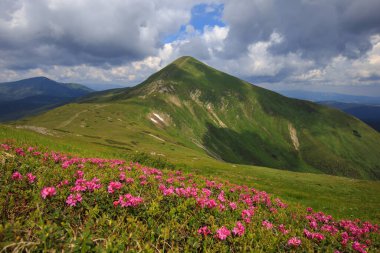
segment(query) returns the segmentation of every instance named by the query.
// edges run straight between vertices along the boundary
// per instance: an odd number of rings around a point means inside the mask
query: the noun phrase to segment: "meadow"
[[[95,157],[130,160],[139,162],[145,165],[160,168],[171,168],[179,169],[185,172],[206,176],[214,176],[222,178],[227,178],[233,183],[245,185],[266,191],[295,205],[299,205],[303,208],[310,207],[330,214],[337,218],[346,219],[358,218],[376,222],[380,222],[380,200],[378,196],[380,189],[380,183],[376,181],[351,179],[349,178],[319,174],[293,172],[263,167],[232,164],[218,161],[198,153],[193,155],[199,159],[190,159],[185,156],[181,157],[173,153],[173,157],[163,157],[144,152],[128,152],[112,147],[92,143],[81,139],[68,136],[61,137],[53,136],[46,136],[21,129],[16,129],[6,126],[0,126],[0,140],[12,139],[20,145],[41,146],[61,152],[87,157]],[[188,150],[185,154],[189,155],[195,151]]]
[[[42,146],[21,145],[15,141],[9,140],[1,144],[1,162],[2,166],[1,181],[1,214],[0,239],[2,251],[49,251],[53,250],[78,251],[138,251],[151,252],[164,251],[177,252],[181,251],[232,252],[253,251],[280,252],[376,252],[379,248],[379,233],[377,224],[357,219],[336,219],[332,216],[313,209],[291,204],[258,188],[234,183],[228,180],[212,176],[204,176],[171,169],[158,169],[123,160],[76,156],[50,150]]]

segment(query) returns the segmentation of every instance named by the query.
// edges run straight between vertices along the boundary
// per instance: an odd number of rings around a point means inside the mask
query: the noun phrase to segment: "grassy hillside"
[[[172,158],[174,163],[183,163],[188,164],[207,155],[217,160],[238,164],[264,166],[301,172],[324,173],[355,178],[372,179],[380,179],[380,135],[360,121],[339,111],[305,101],[287,98],[273,92],[260,88],[214,69],[190,57],[182,57],[153,75],[136,87],[125,89],[118,89],[92,94],[77,103],[73,103],[15,124],[44,127],[57,134],[115,148],[129,152],[137,150]]]
[[[51,151],[42,147],[21,146],[13,142],[0,144],[1,155],[0,194],[0,246],[3,251],[111,251],[145,251],[192,252],[196,251],[219,252],[289,252],[310,252],[355,251],[359,252],[378,251],[380,247],[378,225],[358,220],[338,220],[329,215],[286,203],[282,200],[256,188],[234,184],[227,180],[184,173],[182,171],[160,170],[121,160],[89,157],[79,157]]]
[[[81,140],[74,136],[70,137],[69,133],[58,133],[54,136],[37,134],[23,129],[14,129],[0,125],[0,141],[11,139],[15,141],[15,145],[42,146],[52,150],[88,157],[98,157],[138,161],[148,165],[162,168],[169,167],[176,163],[176,169],[200,175],[223,178],[227,178],[233,183],[245,185],[266,191],[282,198],[289,203],[300,205],[304,208],[309,206],[318,211],[322,211],[331,214],[337,218],[351,219],[356,217],[376,222],[380,221],[378,210],[380,209],[380,200],[378,196],[380,189],[380,182],[374,181],[357,180],[320,174],[302,173],[259,167],[225,163],[206,156],[201,153],[189,153],[189,157],[179,157],[173,152],[173,156],[163,157],[153,153],[148,156],[143,156],[135,150],[127,153],[120,144],[113,144],[103,145],[89,141],[91,137]],[[190,158],[191,154],[195,157],[198,159]],[[164,149],[167,144],[162,146]]]

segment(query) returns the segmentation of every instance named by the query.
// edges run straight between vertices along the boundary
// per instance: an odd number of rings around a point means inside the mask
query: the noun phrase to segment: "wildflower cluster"
[[[6,142],[0,146],[0,150],[15,157],[6,161],[6,172],[0,178],[9,185],[0,192],[11,203],[3,213],[3,223],[0,232],[4,232],[9,242],[21,240],[29,241],[36,237],[11,231],[5,232],[17,223],[11,218],[15,216],[24,221],[22,229],[32,231],[42,240],[51,240],[49,245],[72,251],[71,245],[86,245],[111,250],[110,245],[114,245],[113,251],[125,250],[140,251],[163,250],[169,248],[173,251],[201,251],[205,249],[218,252],[223,251],[259,251],[264,248],[271,252],[284,251],[320,251],[343,252],[350,251],[363,252],[379,250],[379,225],[357,220],[336,220],[331,216],[311,209],[303,210],[289,205],[265,192],[248,186],[232,184],[228,181],[186,174],[180,171],[162,170],[146,167],[138,163],[107,159],[93,158],[81,158],[55,152],[50,152],[34,147],[14,147]],[[27,221],[31,217],[44,220],[43,224],[58,220],[44,232],[44,225],[32,226]],[[31,250],[46,250],[36,242]],[[86,243],[72,239],[79,234]],[[22,212],[23,208],[28,207],[28,212]],[[106,238],[99,242],[97,238]]]

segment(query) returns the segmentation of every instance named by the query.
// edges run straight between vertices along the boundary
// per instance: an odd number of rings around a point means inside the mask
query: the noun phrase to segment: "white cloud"
[[[109,82],[129,85],[138,83],[182,55],[191,55],[208,64],[229,73],[251,81],[276,83],[280,85],[300,84],[305,85],[380,85],[380,46],[379,17],[374,10],[379,5],[375,0],[352,1],[307,1],[287,3],[276,0],[243,0],[239,1],[223,0],[181,0],[177,1],[165,0],[61,0],[0,0],[0,81],[7,81],[42,75],[61,81],[71,81],[89,83]],[[227,26],[206,26],[201,30],[196,30],[189,22],[191,18],[191,8],[199,3],[211,3],[205,10],[212,12],[219,3],[224,3],[223,21]],[[162,45],[163,39],[178,32],[185,25],[184,32],[174,41]]]
[[[304,73],[297,75],[288,78],[288,81],[302,81],[306,83],[315,83],[333,86],[358,85],[368,85],[379,84],[380,78],[380,35],[375,35],[371,37],[372,49],[357,59],[350,59],[341,55],[335,57],[325,66],[320,68],[312,69]]]

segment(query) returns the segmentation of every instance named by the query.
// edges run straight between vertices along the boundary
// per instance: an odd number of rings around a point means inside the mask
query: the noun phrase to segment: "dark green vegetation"
[[[276,93],[260,88],[214,69],[190,57],[182,57],[153,75],[136,87],[93,93],[76,103],[72,103],[16,124],[43,127],[64,137],[84,140],[94,144],[112,147],[129,152],[136,150],[166,157],[174,163],[183,163],[189,165],[206,154],[215,159],[238,164],[257,165],[302,172],[323,173],[363,179],[380,179],[380,135],[360,121],[339,111],[305,101],[287,98]],[[93,136],[99,139],[88,137]]]
[[[69,83],[59,83],[44,77],[37,77],[13,82],[4,83],[0,83],[0,121],[6,121],[18,119],[23,117],[40,113],[69,102],[92,91],[92,90],[82,85]]]

